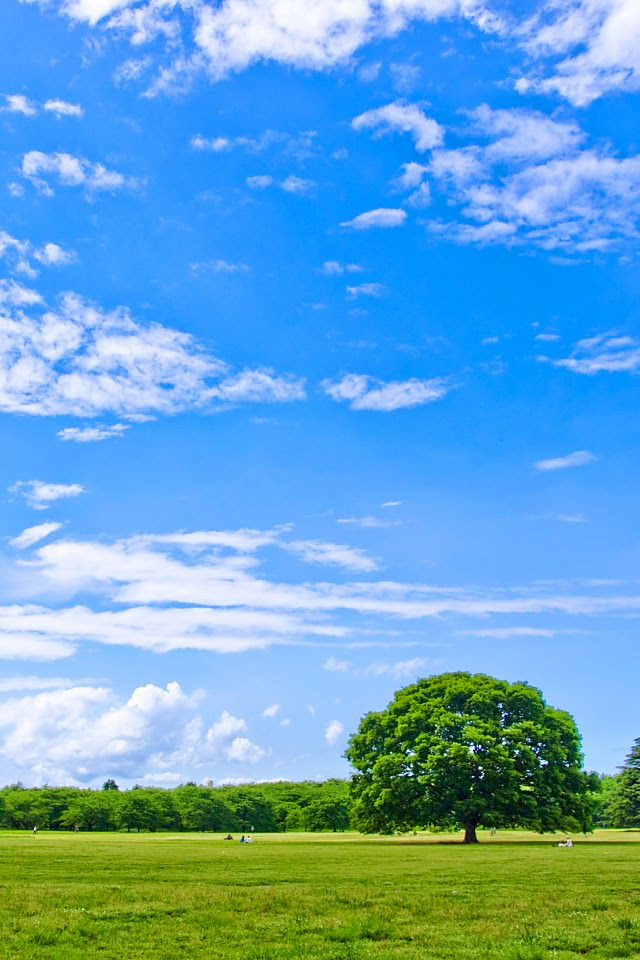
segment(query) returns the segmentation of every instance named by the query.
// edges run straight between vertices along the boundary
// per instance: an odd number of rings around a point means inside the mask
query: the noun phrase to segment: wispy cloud
[[[280,706],[278,703],[274,703],[263,710],[262,716],[266,718],[275,718],[280,711]]]
[[[195,271],[207,270],[216,273],[226,273],[228,274],[248,272],[250,268],[247,264],[240,262],[236,262],[220,258],[215,260],[196,262],[190,264],[191,269]]]
[[[598,459],[591,451],[585,450],[579,450],[565,456],[554,458],[539,460],[534,463],[534,468],[539,471],[548,472],[583,466],[596,461]]]
[[[333,260],[325,261],[320,269],[320,272],[328,276],[340,276],[346,273],[355,273],[362,272],[363,268],[362,266],[356,263],[343,263]]]
[[[292,541],[286,544],[286,549],[295,553],[305,562],[319,565],[336,566],[356,572],[370,572],[378,568],[378,562],[366,554],[364,550],[346,545],[317,540],[309,540],[305,541]]]
[[[48,508],[50,504],[64,498],[75,497],[83,493],[85,489],[83,485],[77,483],[67,484],[45,482],[37,480],[19,481],[9,488],[9,491],[18,494],[23,497],[29,506],[39,510]]]
[[[69,427],[61,429],[57,434],[58,438],[64,441],[69,441],[82,443],[93,442],[97,442],[122,436],[131,426],[127,424],[118,423],[109,425],[98,424],[94,426],[76,427]]]
[[[367,297],[379,298],[384,296],[388,293],[388,289],[384,284],[377,282],[371,282],[355,285],[350,285],[346,287],[347,295],[354,300],[362,296]]]
[[[35,116],[37,113],[36,105],[29,98],[22,94],[10,94],[3,97],[5,101],[4,106],[0,107],[0,111],[5,112],[21,114],[24,116]]]
[[[329,657],[323,664],[323,669],[330,672],[337,672],[346,673],[351,669],[352,665],[350,661],[337,659],[333,657]]]
[[[17,536],[10,540],[10,544],[15,548],[20,549],[24,549],[29,547],[40,541],[61,529],[63,525],[59,522],[52,521],[39,524],[25,529]]]
[[[443,398],[452,388],[451,383],[442,378],[423,380],[415,378],[403,381],[393,381],[385,382],[362,374],[348,374],[336,381],[323,380],[322,387],[329,397],[337,401],[348,402],[352,410],[367,410],[387,412],[424,405]]]
[[[365,230],[375,228],[391,228],[401,226],[405,223],[407,216],[406,211],[398,208],[377,208],[358,215],[351,220],[343,221],[340,226],[357,230]]]
[[[606,333],[578,341],[569,357],[552,360],[553,365],[565,368],[575,373],[589,375],[594,375],[601,372],[633,372],[640,368],[640,341],[630,336],[621,336],[614,333]],[[549,359],[543,356],[543,360]]]
[[[247,186],[254,190],[265,190],[271,187],[278,187],[287,193],[296,194],[305,194],[310,192],[316,185],[315,181],[303,178],[293,175],[289,175],[282,180],[278,180],[270,175],[256,175],[247,177]]]
[[[391,663],[380,662],[376,661],[368,665],[365,670],[365,673],[375,676],[389,676],[397,680],[405,680],[411,678],[417,678],[424,675],[427,670],[433,671],[436,662],[422,657],[417,657],[411,659],[398,661]]]
[[[352,525],[364,528],[385,528],[399,525],[399,521],[385,520],[372,515],[367,515],[359,517],[354,517],[336,518],[338,523],[346,525]]]

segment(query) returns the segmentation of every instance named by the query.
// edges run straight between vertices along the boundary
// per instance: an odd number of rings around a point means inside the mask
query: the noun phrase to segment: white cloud
[[[34,246],[31,242],[17,239],[5,231],[0,230],[0,258],[3,258],[11,270],[32,277],[37,276],[37,270],[31,261],[35,260],[38,264],[48,267],[55,267],[67,265],[75,260],[76,256],[74,252],[66,250],[54,243],[48,242],[41,247]],[[6,286],[5,295],[2,299],[6,299]]]
[[[31,546],[52,534],[62,528],[62,523],[52,521],[43,523],[27,528],[20,534],[10,540],[10,544],[17,549],[24,549]]]
[[[63,295],[55,309],[46,309],[37,293],[12,282],[0,282],[0,302],[15,307],[4,311],[3,328],[0,334],[0,409],[6,412],[91,417],[106,413],[128,416],[153,413],[171,414],[188,409],[202,409],[242,402],[287,402],[305,397],[303,380],[292,376],[278,376],[268,369],[249,369],[234,373],[220,359],[207,355],[191,335],[154,323],[144,326],[136,322],[125,307],[105,312],[72,293]],[[27,306],[35,308],[28,314],[24,311]]]
[[[313,564],[335,566],[358,572],[370,572],[378,568],[378,563],[361,549],[345,545],[317,540],[308,540],[306,541],[293,541],[286,544],[286,549],[298,555],[304,562]]]
[[[248,186],[252,189],[258,189],[260,190],[268,188],[274,184],[274,178],[269,175],[256,175],[254,176],[249,176],[246,181]]]
[[[126,702],[122,704],[109,688],[86,685],[50,690],[29,696],[9,699],[0,704],[0,726],[7,732],[0,746],[0,754],[23,769],[28,769],[37,782],[89,782],[104,775],[105,770],[117,777],[136,779],[143,774],[160,773],[178,763],[201,763],[211,752],[201,733],[201,721],[196,708],[201,699],[200,694],[186,695],[177,683],[172,682],[164,689],[151,684],[136,688]]]
[[[401,226],[406,222],[407,215],[405,210],[397,208],[378,208],[363,213],[348,221],[343,221],[339,226],[360,230],[364,230],[374,228],[389,228]]]
[[[197,271],[205,269],[210,270],[215,273],[229,273],[246,272],[250,269],[248,265],[240,262],[234,262],[221,258],[211,261],[197,262],[190,264],[192,270]]]
[[[347,673],[351,668],[352,664],[346,660],[339,660],[333,657],[329,657],[323,664],[323,669],[330,672],[340,672]]]
[[[326,743],[330,746],[334,746],[342,736],[344,731],[344,726],[339,720],[332,720],[326,725],[324,736]]]
[[[253,743],[247,738],[235,738],[229,746],[226,752],[227,758],[233,762],[255,764],[259,762],[265,755],[265,751],[257,745]]]
[[[614,250],[638,238],[637,222],[640,215],[640,155],[616,157],[609,144],[601,143],[591,148],[584,146],[585,135],[575,124],[561,121],[532,110],[492,110],[484,104],[472,113],[468,135],[480,135],[491,142],[455,150],[437,149],[430,162],[431,185],[446,196],[454,217],[447,222],[432,221],[427,225],[435,233],[447,236],[459,243],[520,245],[527,244],[548,250],[584,254]]]
[[[570,5],[547,1],[539,12],[521,27],[521,34],[528,51],[539,59],[532,76],[522,77],[516,86],[522,93],[529,92],[558,93],[577,106],[585,106],[600,97],[614,91],[637,91],[640,87],[640,8],[635,0],[574,0]]]
[[[373,130],[376,137],[391,133],[407,133],[411,135],[418,151],[423,152],[438,146],[442,143],[444,135],[443,128],[434,120],[426,115],[420,105],[408,103],[404,101],[396,101],[385,106],[369,110],[356,117],[352,122],[353,129],[358,131],[368,129]]]
[[[42,264],[48,266],[59,266],[69,264],[75,260],[75,253],[64,249],[55,243],[48,242],[42,247],[34,251],[34,256],[36,260]]]
[[[84,110],[80,105],[67,102],[58,98],[54,98],[46,101],[43,106],[45,111],[50,112],[59,117],[66,116],[80,118],[84,115]]]
[[[372,580],[308,582],[296,575],[291,583],[275,580],[261,566],[260,549],[288,549],[286,528],[265,531],[197,531],[133,537],[116,542],[57,539],[36,547],[26,562],[23,557],[9,573],[22,596],[32,601],[0,607],[0,658],[51,660],[71,655],[79,645],[127,646],[156,653],[178,650],[198,650],[229,654],[286,645],[362,644],[360,630],[388,633],[390,618],[401,622],[451,618],[487,629],[501,626],[500,617],[561,615],[568,617],[627,616],[640,613],[640,598],[635,582],[628,587],[552,584],[496,590]],[[247,733],[242,720],[226,718],[222,727],[213,729],[210,741],[226,732],[228,742]],[[44,596],[50,605],[55,597],[61,598],[59,607],[32,602]],[[394,648],[399,642],[395,635],[384,643]]]
[[[301,178],[294,175],[289,175],[281,182],[281,186],[284,191],[290,193],[307,193],[315,186],[315,182],[309,179]]]
[[[555,366],[562,367],[579,374],[592,375],[602,372],[633,372],[640,368],[640,340],[627,336],[621,336],[614,333],[607,333],[579,340],[569,357],[551,361]]]
[[[69,441],[82,443],[93,442],[97,442],[116,437],[122,436],[124,432],[130,428],[130,425],[119,423],[109,425],[105,425],[99,424],[95,426],[75,427],[69,427],[61,429],[57,434],[58,438],[64,441]]]
[[[370,282],[356,285],[351,285],[346,287],[347,294],[350,298],[355,299],[361,296],[379,298],[384,296],[388,293],[388,289],[384,284],[377,282]]]
[[[510,626],[510,627],[478,629],[466,631],[469,634],[483,638],[498,639],[502,639],[506,640],[516,638],[525,637],[541,637],[550,638],[556,635],[557,631],[552,629],[537,627]]]
[[[338,523],[346,525],[353,525],[365,528],[384,528],[399,525],[398,521],[385,520],[371,515],[367,515],[360,517],[356,517],[336,518]]]
[[[394,381],[384,382],[366,375],[354,374],[347,374],[337,381],[323,380],[322,387],[333,400],[349,402],[350,408],[354,410],[373,410],[386,412],[428,404],[444,397],[451,390],[451,384],[441,378],[422,380],[415,378],[404,381]]]
[[[258,190],[263,190],[273,186],[278,187],[287,193],[298,194],[306,194],[316,186],[313,180],[301,178],[294,175],[289,175],[284,179],[280,181],[269,175],[256,175],[247,177],[246,183],[251,189]]]
[[[390,676],[397,680],[405,680],[411,678],[417,678],[425,673],[426,669],[433,669],[435,662],[426,658],[419,657],[411,659],[399,661],[392,663],[375,662],[368,665],[365,671],[368,674],[375,676]]]
[[[30,481],[20,481],[13,485],[9,490],[22,496],[33,509],[45,509],[52,503],[60,499],[77,496],[83,493],[85,489],[81,484],[76,483],[68,484],[52,483],[35,480]]]
[[[363,268],[359,264],[353,263],[342,263],[338,261],[329,260],[331,261],[325,261],[320,269],[320,272],[328,276],[339,276],[348,273],[353,273],[362,272]]]
[[[383,502],[380,506],[383,508],[394,508],[402,505],[404,501],[398,500],[393,501],[389,501]]]
[[[579,450],[562,457],[539,460],[534,463],[535,470],[547,472],[582,466],[597,461],[598,458],[591,452],[587,450]]]
[[[21,114],[25,116],[34,116],[37,112],[35,105],[25,95],[19,94],[4,95],[5,103],[4,107],[0,107],[0,111]]]
[[[262,716],[266,718],[275,718],[280,711],[280,705],[276,703],[268,707],[263,710]]]
[[[103,191],[113,192],[124,189],[139,189],[143,183],[138,179],[104,167],[101,163],[92,163],[84,158],[61,152],[47,154],[40,151],[33,150],[24,154],[21,165],[21,173],[27,179],[42,193],[50,197],[54,193],[47,177],[57,180],[61,186],[74,187],[84,187],[88,194]]]

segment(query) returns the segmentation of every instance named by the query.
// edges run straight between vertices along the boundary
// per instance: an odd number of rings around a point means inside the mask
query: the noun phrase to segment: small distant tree
[[[589,782],[582,770],[579,733],[571,716],[546,704],[539,690],[525,683],[510,683],[487,676],[460,672],[426,678],[397,692],[388,709],[365,715],[356,734],[350,738],[346,756],[356,770],[352,780],[352,821],[362,832],[386,832],[418,826],[448,828],[461,827],[465,829],[464,843],[477,842],[477,826],[527,827],[541,832],[558,829],[591,829]]]
[[[117,783],[114,779],[110,778],[103,783],[102,788],[103,791],[119,791],[119,787]]]
[[[615,778],[609,802],[609,808],[612,824],[617,827],[640,828],[640,737],[634,741],[633,747],[627,757],[619,775]]]

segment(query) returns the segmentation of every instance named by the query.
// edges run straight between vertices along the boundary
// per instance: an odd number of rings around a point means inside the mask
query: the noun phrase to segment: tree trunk
[[[465,830],[464,843],[478,843],[476,832],[476,821],[471,821],[465,824]]]

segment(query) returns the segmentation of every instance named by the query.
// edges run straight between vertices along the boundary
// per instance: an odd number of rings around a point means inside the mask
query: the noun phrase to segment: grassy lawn
[[[433,958],[521,960],[640,957],[640,834],[604,831],[566,851],[556,848],[551,839],[504,832],[473,847],[434,842],[439,838],[373,839],[354,835],[259,835],[250,847],[209,835],[41,834],[0,832],[0,956],[17,960],[28,958],[67,960],[85,958],[213,958],[263,960],[274,958]]]

